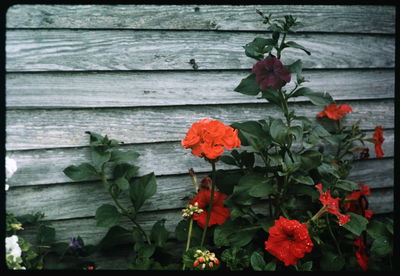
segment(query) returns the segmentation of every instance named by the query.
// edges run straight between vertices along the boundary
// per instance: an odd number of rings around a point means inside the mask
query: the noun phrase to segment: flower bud
[[[198,260],[200,263],[204,263],[205,261],[204,257],[199,257]]]
[[[193,263],[193,267],[197,267],[199,265],[199,261],[197,260]]]
[[[209,262],[209,267],[212,268],[214,264],[213,262]]]

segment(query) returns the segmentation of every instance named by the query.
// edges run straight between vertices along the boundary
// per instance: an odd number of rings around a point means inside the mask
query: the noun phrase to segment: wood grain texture
[[[9,181],[10,189],[16,186],[23,186],[72,182],[69,178],[64,175],[63,170],[70,165],[78,165],[81,163],[90,161],[90,153],[88,147],[82,148],[72,148],[58,149],[38,150],[16,151],[8,152],[7,155],[16,160],[18,169]],[[191,154],[189,150],[184,149],[179,142],[167,142],[163,143],[130,145],[123,146],[121,150],[134,150],[140,153],[141,155],[135,164],[140,167],[138,174],[142,175],[153,172],[158,176],[180,174],[186,174],[189,168],[193,168],[197,172],[209,172],[210,168],[209,164],[203,160]],[[383,144],[383,149],[386,157],[392,157],[394,154],[394,130],[385,130],[385,140]],[[371,159],[375,157],[374,146],[370,143],[366,143],[370,150]],[[231,169],[234,167],[219,163],[217,169]],[[372,137],[372,132],[367,132],[367,137]]]
[[[100,182],[85,182],[34,186],[14,187],[7,192],[7,197],[6,206],[7,210],[11,210],[16,214],[33,213],[39,211],[44,212],[48,220],[55,220],[87,217],[95,215],[97,208],[104,204],[113,204],[110,195],[105,191]],[[187,204],[188,200],[194,197],[194,187],[188,174],[183,175],[165,176],[157,177],[157,193],[143,205],[141,211],[157,211],[171,209],[183,208]],[[381,188],[391,188],[393,185],[393,158],[386,158],[388,159],[359,161],[354,164],[354,169],[349,178],[357,183],[363,183],[374,189]],[[124,206],[131,206],[127,192],[120,196],[121,202]],[[201,173],[197,175],[199,181],[207,174]],[[28,201],[30,205],[21,204]]]
[[[85,243],[91,244],[95,244],[101,240],[107,232],[108,228],[102,227],[97,227],[94,218],[84,218],[82,219],[76,219],[52,221],[52,225],[56,230],[56,240],[59,241],[68,242],[69,237],[76,236],[80,236],[84,239]],[[166,219],[165,226],[167,230],[171,232],[171,237],[173,237],[176,225],[182,219],[181,214],[181,209],[174,210],[169,210],[153,212],[146,212],[138,214],[138,221],[146,232],[150,231],[155,222],[161,219]],[[368,196],[369,208],[377,214],[383,214],[393,212],[393,191],[390,189],[372,190],[371,196]],[[121,220],[120,225],[127,228],[131,228],[131,223],[126,220]]]
[[[262,22],[262,18],[254,10],[258,9],[267,14],[272,13],[274,18],[279,18],[289,14],[297,17],[305,26],[297,28],[300,32],[333,32],[356,33],[395,33],[395,6],[337,5],[208,5],[14,5],[7,12],[7,28],[74,28],[85,29],[90,28],[147,29],[166,30],[170,29],[217,30],[265,30],[265,26]]]
[[[66,73],[62,72],[54,73],[10,73],[6,75],[6,109],[17,108],[71,108],[94,107],[123,107],[148,106],[190,105],[246,103],[265,102],[265,100],[234,92],[235,87],[240,83],[241,79],[247,76],[248,71],[219,71],[159,72],[136,72]],[[394,70],[320,70],[304,71],[303,76],[310,81],[303,85],[318,91],[324,91],[330,93],[335,100],[342,100],[394,98],[394,83],[395,75]],[[292,82],[284,86],[289,92],[294,86]],[[305,99],[297,98],[297,102]]]
[[[144,31],[116,30],[112,31],[98,30],[12,30],[6,32],[6,71],[51,71],[120,70],[165,70],[192,69],[190,59],[195,59],[198,70],[209,69],[250,69],[255,62],[253,59],[246,57],[242,46],[252,41],[255,37],[266,34],[258,33],[232,32],[205,32],[200,35],[196,32],[182,31]],[[312,55],[308,56],[300,50],[291,48],[285,49],[282,59],[284,64],[290,64],[301,57],[305,68],[394,68],[394,58],[395,40],[393,36],[329,34],[298,34],[288,36],[287,40],[293,40],[310,50]]]
[[[6,110],[6,150],[84,146],[88,145],[88,136],[84,131],[90,131],[99,133],[127,143],[142,143],[176,141],[183,139],[187,131],[193,123],[203,118],[210,118],[219,120],[227,124],[244,121],[262,119],[268,116],[277,117],[282,116],[277,106],[266,103],[257,103],[253,104],[184,106],[121,108],[87,109],[11,110]],[[394,100],[375,100],[373,101],[345,101],[353,107],[353,113],[343,120],[344,124],[353,124],[356,120],[361,120],[361,126],[365,129],[372,129],[378,124],[389,129],[394,127]],[[309,103],[297,103],[288,106],[298,115],[306,116],[312,119],[324,108],[320,106],[315,106]]]

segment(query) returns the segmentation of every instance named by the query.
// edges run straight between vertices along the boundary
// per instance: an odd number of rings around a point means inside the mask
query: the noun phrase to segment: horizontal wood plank
[[[59,149],[37,150],[17,151],[7,152],[7,155],[16,160],[18,169],[12,177],[8,181],[11,189],[15,186],[22,186],[73,182],[69,178],[64,175],[63,170],[70,165],[78,165],[84,162],[90,162],[90,153],[88,147],[82,148],[71,148]],[[189,168],[193,168],[197,172],[209,172],[210,168],[209,164],[203,160],[191,154],[189,150],[183,148],[179,142],[168,142],[164,143],[131,145],[122,146],[121,150],[134,150],[140,153],[141,155],[135,164],[140,167],[138,174],[142,175],[153,172],[158,176],[164,175],[186,174]],[[386,157],[393,157],[394,153],[394,130],[385,130],[385,140],[383,144],[383,150]],[[375,158],[374,147],[372,143],[366,143],[370,150],[371,158]],[[219,163],[217,169],[232,169],[233,167]],[[367,137],[372,137],[372,132],[366,132]]]
[[[56,230],[56,241],[69,242],[69,237],[76,236],[81,236],[87,244],[95,244],[101,240],[107,232],[108,228],[102,227],[97,227],[94,218],[86,218],[82,219],[78,219],[51,221]],[[155,222],[161,219],[166,219],[165,226],[167,230],[171,232],[171,237],[173,237],[177,223],[182,219],[181,214],[181,209],[170,210],[140,213],[137,220],[146,232],[150,231]],[[375,212],[375,214],[383,214],[393,212],[393,189],[385,189],[377,190],[372,190],[371,196],[368,196],[369,208]],[[129,229],[132,225],[128,220],[122,220],[120,225]]]
[[[195,60],[199,70],[208,69],[248,69],[256,62],[244,54],[243,46],[258,36],[266,36],[261,33],[227,32],[205,32],[200,35],[196,32],[157,31],[85,30],[12,30],[6,32],[6,71],[79,71],[94,70],[98,71],[111,70],[163,70],[192,69],[191,59]],[[289,36],[287,40],[293,40],[310,50],[312,55],[308,56],[300,50],[291,48],[285,49],[282,58],[282,62],[289,64],[301,57],[305,68],[394,68],[394,58],[395,40],[393,36],[320,34],[296,34]]]
[[[161,29],[166,30],[171,29],[220,30],[257,30],[262,31],[266,29],[261,17],[254,10],[259,9],[267,15],[272,12],[273,18],[280,18],[286,15],[290,14],[298,18],[305,25],[297,31],[308,32],[380,33],[395,33],[395,6],[337,5],[14,5],[7,12],[7,28],[76,28],[83,29],[92,28]]]
[[[248,73],[248,71],[233,71],[159,72],[120,72],[84,73],[80,72],[72,73],[10,73],[6,75],[6,105],[7,109],[16,108],[65,108],[154,106],[210,104],[227,104],[265,102],[265,100],[232,91]],[[303,76],[310,81],[303,85],[309,87],[317,91],[324,91],[330,94],[336,100],[393,98],[395,73],[390,70],[307,70],[303,72]],[[284,87],[289,91],[293,88],[294,84],[291,82]],[[296,101],[301,101],[300,97]]]
[[[100,182],[92,182],[59,184],[18,187],[14,187],[7,192],[6,208],[18,214],[41,211],[46,213],[47,219],[51,220],[76,218],[94,216],[98,207],[103,204],[113,204],[110,196],[104,189]],[[157,193],[143,205],[141,211],[158,211],[168,209],[184,208],[189,199],[193,198],[194,194],[194,187],[188,174],[183,175],[171,176],[161,176],[157,177]],[[355,162],[353,171],[349,178],[357,183],[362,183],[372,188],[388,188],[393,187],[393,158],[387,158],[380,160],[370,160]],[[126,193],[121,196],[121,203],[126,206],[132,206]],[[199,181],[207,174],[201,173],[197,175]],[[24,202],[29,202],[29,204],[21,204]]]
[[[10,110],[6,110],[6,150],[84,146],[88,145],[88,135],[84,132],[89,131],[96,132],[127,143],[143,143],[173,141],[180,141],[193,123],[203,118],[210,118],[219,120],[227,124],[244,121],[262,119],[268,116],[277,117],[282,116],[279,108],[267,103],[257,103],[253,104],[219,105],[152,107],[89,109]],[[360,119],[362,129],[372,129],[379,124],[389,129],[394,127],[394,100],[375,100],[373,101],[345,101],[353,107],[353,113],[343,120],[344,124],[349,125]],[[312,119],[324,108],[308,103],[297,103],[288,106],[298,115],[306,116]]]

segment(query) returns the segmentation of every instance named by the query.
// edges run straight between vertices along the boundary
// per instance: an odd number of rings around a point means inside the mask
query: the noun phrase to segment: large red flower
[[[382,148],[382,145],[384,141],[383,132],[382,126],[379,125],[375,127],[375,130],[373,135],[373,139],[375,139],[375,147],[376,157],[378,158],[382,158],[384,155]]]
[[[265,243],[265,249],[278,259],[283,262],[285,266],[294,265],[297,263],[298,259],[303,258],[305,254],[312,251],[313,245],[307,228],[306,223],[301,224],[298,220],[290,220],[280,216],[278,220],[275,220],[275,225],[269,228],[269,235],[268,239]]]
[[[185,138],[181,140],[181,145],[185,148],[191,148],[194,155],[201,157],[205,157],[209,159],[215,159],[224,153],[224,147],[229,150],[235,148],[240,147],[241,143],[238,137],[238,129],[234,130],[232,127],[228,126],[217,120],[203,119],[193,124],[186,134]]]
[[[214,198],[211,211],[210,219],[208,225],[208,227],[216,224],[221,225],[229,218],[230,214],[229,209],[225,207],[223,202],[228,196],[218,191],[214,191]],[[197,221],[198,225],[203,228],[204,228],[206,224],[206,220],[211,197],[211,191],[206,189],[201,189],[198,193],[189,203],[193,205],[197,202],[199,208],[204,210],[199,214],[195,213],[193,216],[193,220]]]
[[[318,190],[320,194],[320,199],[319,197],[320,202],[324,205],[324,208],[326,205],[326,211],[337,216],[339,225],[342,226],[348,222],[350,221],[350,215],[345,215],[340,213],[339,208],[339,198],[332,198],[329,190],[328,189],[325,193],[322,189],[322,184],[318,184],[314,186],[318,189]]]
[[[261,90],[264,90],[268,88],[280,89],[282,87],[291,80],[291,75],[288,69],[284,67],[279,59],[274,57],[269,57],[253,65],[252,72],[254,72],[256,76],[256,81],[259,85]]]
[[[344,205],[345,210],[346,208],[346,212],[351,212],[356,214],[363,215],[366,219],[370,219],[373,215],[373,211],[365,208],[367,208],[367,202],[365,198],[365,196],[367,196],[371,194],[370,189],[367,185],[361,184],[359,184],[360,190],[356,191],[354,191],[349,195],[347,196]]]
[[[366,251],[366,247],[361,237],[357,237],[353,243],[356,247],[356,253],[355,251],[356,259],[357,261],[363,271],[366,271],[368,268],[368,262],[367,264],[368,256]]]
[[[328,104],[330,105],[325,106],[324,110],[316,115],[318,116],[316,117],[323,117],[325,116],[331,119],[336,120],[343,118],[344,114],[346,114],[352,112],[352,107],[346,104],[340,105],[332,104]]]

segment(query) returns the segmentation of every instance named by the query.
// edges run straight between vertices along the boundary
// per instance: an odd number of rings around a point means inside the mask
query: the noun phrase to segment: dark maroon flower
[[[252,73],[253,71],[256,76],[256,81],[259,85],[261,90],[264,90],[268,88],[280,89],[282,87],[291,80],[291,75],[288,69],[284,67],[280,60],[274,57],[269,57],[253,65]]]

